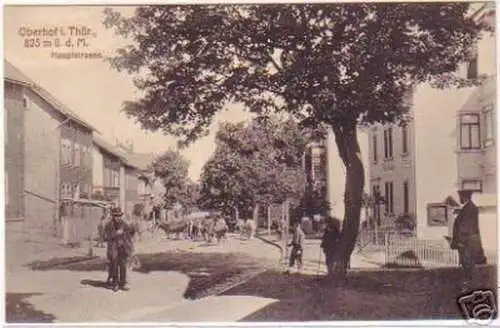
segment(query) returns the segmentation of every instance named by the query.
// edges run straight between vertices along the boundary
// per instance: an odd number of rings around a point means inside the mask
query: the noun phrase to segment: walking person
[[[485,260],[484,252],[481,243],[478,218],[479,212],[477,207],[472,200],[472,191],[468,190],[459,190],[458,192],[460,201],[462,208],[458,210],[458,214],[453,225],[453,233],[450,245],[452,249],[458,249],[460,263],[463,268],[464,275],[464,279],[462,287],[463,292],[469,291],[473,286],[476,274],[476,264],[483,264]]]
[[[222,244],[220,243],[226,238],[226,234],[228,230],[228,226],[226,221],[222,216],[218,216],[217,220],[215,224],[215,229],[214,227],[216,239],[218,244]]]
[[[332,274],[331,270],[335,257],[335,252],[338,245],[340,234],[340,223],[336,218],[329,217],[327,223],[324,233],[322,237],[321,247],[325,255],[325,262],[327,269],[328,275]]]
[[[297,268],[299,272],[302,268],[303,264],[303,244],[305,239],[305,235],[300,225],[300,221],[296,221],[293,225],[293,234],[291,243],[287,246],[292,247],[290,255],[289,264],[289,268],[286,273],[290,273],[290,270],[295,267],[296,262],[297,264]]]
[[[126,286],[127,280],[127,261],[133,251],[132,238],[135,232],[133,227],[125,222],[122,218],[123,214],[120,208],[114,207],[110,211],[111,218],[107,223],[105,227],[105,239],[107,243],[107,256],[109,263],[109,281],[114,291],[123,290],[129,290]]]

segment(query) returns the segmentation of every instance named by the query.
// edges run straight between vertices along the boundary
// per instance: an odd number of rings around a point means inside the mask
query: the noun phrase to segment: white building
[[[386,198],[383,216],[386,221],[406,212],[415,214],[417,221],[417,237],[424,239],[443,239],[443,235],[449,235],[451,224],[447,210],[443,203],[447,195],[456,198],[457,189],[470,188],[492,192],[496,192],[496,151],[493,146],[495,141],[494,132],[494,111],[493,100],[496,93],[494,89],[495,65],[495,37],[486,33],[478,45],[477,60],[461,67],[459,72],[464,78],[476,70],[480,75],[485,74],[492,77],[488,83],[481,87],[439,90],[425,84],[419,85],[414,91],[412,98],[412,109],[413,119],[407,127],[388,125],[372,127],[369,138],[370,160],[369,178],[370,190],[380,189],[380,194]],[[496,227],[496,219],[485,219],[480,217],[482,235]],[[492,7],[483,7],[478,12],[476,4],[476,19],[487,19]],[[485,248],[496,248],[496,235],[494,247],[490,237],[483,236]],[[487,206],[491,211],[492,205],[490,200]]]

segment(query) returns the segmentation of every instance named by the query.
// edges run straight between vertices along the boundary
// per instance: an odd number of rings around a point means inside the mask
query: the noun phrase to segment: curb
[[[204,291],[198,295],[197,295],[195,299],[199,299],[212,296],[220,296],[226,292],[239,286],[253,279],[259,275],[268,271],[272,268],[264,268],[266,269],[257,270],[250,273],[245,274],[227,279],[230,281],[234,279],[235,282],[226,286],[225,285],[224,281],[219,284]]]
[[[24,267],[28,267],[32,270],[45,270],[49,269],[56,268],[59,266],[74,264],[79,263],[84,263],[98,259],[102,258],[98,256],[91,256],[93,257],[86,256],[82,256],[82,258],[71,259],[67,260],[62,260],[55,263],[35,265],[25,264]],[[51,259],[47,260],[45,261],[51,261]]]

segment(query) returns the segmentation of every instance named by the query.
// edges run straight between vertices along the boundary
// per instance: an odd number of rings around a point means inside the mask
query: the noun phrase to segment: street
[[[409,317],[444,319],[461,318],[455,299],[458,294],[460,270],[456,268],[409,270],[392,270],[382,269],[356,253],[352,256],[349,286],[340,289],[324,282],[325,266],[319,263],[318,240],[305,240],[304,267],[300,274],[285,275],[279,263],[280,255],[278,249],[257,239],[243,240],[237,235],[230,235],[223,245],[208,245],[204,242],[193,242],[185,240],[167,240],[160,236],[138,243],[137,250],[142,266],[139,270],[129,272],[130,291],[113,292],[104,286],[105,270],[104,249],[97,249],[98,257],[89,260],[49,266],[39,266],[44,261],[37,261],[38,270],[21,267],[7,273],[7,322],[49,322],[53,323],[100,322],[185,322],[289,321],[372,319],[382,320]],[[493,266],[482,269],[484,287],[491,289],[496,283]],[[53,258],[47,262],[56,262]]]
[[[268,270],[280,270],[279,265],[280,254],[278,249],[257,239],[243,240],[237,235],[230,235],[223,245],[208,245],[204,242],[194,242],[186,240],[166,240],[160,235],[137,244],[137,250],[142,266],[138,271],[129,272],[130,291],[113,293],[110,289],[104,288],[105,272],[104,248],[96,250],[98,257],[94,259],[49,267],[38,264],[44,270],[31,270],[27,268],[19,268],[7,274],[7,300],[28,303],[33,314],[31,318],[15,314],[15,306],[8,307],[7,320],[30,322],[45,320],[53,322],[123,322],[151,320],[156,321],[202,321],[211,320],[236,321],[277,300],[259,297],[250,297],[245,295],[216,297],[242,283],[243,283]],[[325,271],[324,264],[319,265],[319,240],[308,240],[305,247],[303,275],[323,275]],[[232,304],[237,311],[226,311],[227,307],[222,304]],[[190,315],[194,310],[198,311],[198,318]],[[360,260],[358,266],[371,266]]]

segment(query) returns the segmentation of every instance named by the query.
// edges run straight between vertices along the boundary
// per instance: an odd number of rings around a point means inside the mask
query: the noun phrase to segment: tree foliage
[[[220,126],[216,136],[216,150],[212,157],[204,166],[202,176],[202,194],[207,205],[217,208],[229,208],[236,207],[245,213],[245,209],[253,208],[258,204],[269,204],[275,202],[281,202],[287,199],[298,199],[302,197],[305,185],[305,175],[302,168],[302,155],[308,141],[306,133],[292,120],[281,122],[275,119],[265,118],[260,118],[248,123],[244,122],[236,124],[224,123]]]
[[[455,74],[459,64],[468,58],[483,26],[467,17],[468,3],[339,3],[333,4],[226,5],[152,6],[139,7],[133,17],[127,19],[111,9],[106,10],[105,26],[114,28],[119,35],[132,38],[133,44],[120,50],[111,60],[113,67],[133,73],[145,72],[135,79],[135,85],[146,93],[139,101],[125,103],[124,111],[134,117],[147,129],[161,129],[168,133],[184,137],[191,142],[205,132],[215,114],[229,101],[243,102],[252,112],[286,111],[313,123],[322,122],[336,125],[355,120],[367,123],[394,121],[407,112],[403,99],[409,88],[419,82],[433,81],[444,87],[450,84],[467,82]]]
[[[188,180],[188,176],[189,162],[177,151],[171,150],[167,150],[152,163],[151,167],[154,171],[156,176],[161,180],[164,188],[162,196],[165,208],[172,208],[177,203],[182,203],[186,191]]]
[[[410,107],[405,98],[415,85],[428,82],[439,88],[470,85],[471,81],[461,78],[457,73],[460,64],[471,58],[471,52],[487,25],[470,18],[469,3],[461,2],[421,3],[367,3],[236,5],[145,6],[137,8],[134,16],[127,18],[110,9],[106,10],[105,26],[115,29],[118,35],[131,38],[132,44],[121,49],[110,61],[113,67],[135,75],[135,85],[145,94],[138,100],[125,103],[123,110],[147,129],[181,137],[186,144],[205,134],[214,116],[229,102],[241,102],[251,111],[260,115],[275,112],[287,112],[307,126],[325,124],[332,129],[339,155],[347,169],[344,199],[345,211],[339,248],[332,270],[344,276],[359,228],[364,178],[364,170],[356,133],[360,124],[406,121]]]

